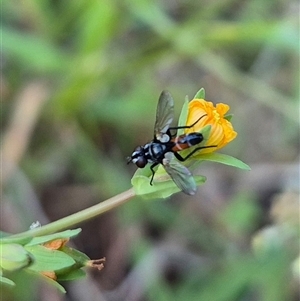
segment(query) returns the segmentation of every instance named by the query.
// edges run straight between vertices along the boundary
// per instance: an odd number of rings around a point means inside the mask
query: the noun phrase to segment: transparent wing
[[[173,99],[171,95],[168,91],[163,91],[160,96],[159,98],[156,115],[156,120],[154,130],[154,134],[157,139],[160,140],[167,131],[171,124],[173,120],[174,110],[174,103]]]
[[[163,161],[163,165],[166,171],[170,176],[177,186],[185,193],[189,195],[193,195],[196,193],[197,187],[196,183],[190,171],[183,165],[177,161],[174,157],[173,153],[167,153],[165,154],[165,158]]]

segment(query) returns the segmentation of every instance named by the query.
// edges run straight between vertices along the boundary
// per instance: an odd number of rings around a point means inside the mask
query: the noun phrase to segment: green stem
[[[136,196],[132,188],[124,192],[98,204],[78,212],[50,223],[42,227],[30,230],[14,235],[10,236],[10,238],[15,238],[26,237],[30,236],[33,237],[45,235],[54,233],[66,229],[70,228],[79,223],[90,219],[107,211],[108,211],[125,203]]]

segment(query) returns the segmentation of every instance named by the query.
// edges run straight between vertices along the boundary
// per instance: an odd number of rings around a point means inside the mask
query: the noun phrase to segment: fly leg
[[[192,125],[186,126],[171,127],[167,130],[173,130],[182,129],[186,129],[191,128],[199,122],[203,117],[207,116],[207,114],[205,114],[203,115],[195,121]]]
[[[153,180],[155,173],[154,168],[160,163],[155,162],[157,163],[153,163],[150,168],[152,173],[152,176],[150,182],[151,187],[153,184],[152,185],[153,181]]]
[[[196,148],[190,153],[185,157],[182,157],[179,153],[175,152],[174,153],[175,157],[180,161],[183,162],[185,161],[198,151],[202,149],[208,148],[217,147],[217,145],[213,145],[209,146],[204,146]]]

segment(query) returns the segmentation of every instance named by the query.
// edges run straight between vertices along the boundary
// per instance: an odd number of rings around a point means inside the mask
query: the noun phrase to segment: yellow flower
[[[219,103],[214,107],[213,103],[202,99],[194,99],[189,102],[188,110],[187,125],[190,125],[194,123],[201,117],[202,117],[193,127],[185,130],[185,133],[200,132],[206,125],[211,125],[211,129],[209,137],[204,137],[206,146],[217,146],[213,147],[202,149],[200,154],[213,152],[225,146],[237,136],[237,134],[234,130],[232,124],[223,116],[228,112],[230,108],[227,104]]]

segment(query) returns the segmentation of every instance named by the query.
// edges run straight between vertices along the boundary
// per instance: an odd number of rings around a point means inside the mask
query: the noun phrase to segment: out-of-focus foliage
[[[152,139],[157,100],[162,89],[170,90],[175,100],[175,110],[178,117],[186,94],[191,98],[200,87],[204,87],[208,101],[228,103],[234,116],[232,122],[239,136],[223,151],[250,164],[252,169],[249,173],[211,162],[203,164],[198,173],[209,178],[194,198],[179,194],[166,201],[151,201],[133,200],[119,209],[81,225],[83,231],[75,241],[76,247],[92,258],[107,257],[105,269],[67,287],[68,300],[140,300],[269,301],[296,300],[299,277],[299,222],[288,213],[289,207],[299,208],[299,115],[299,2],[290,0],[202,1],[181,0],[175,1],[94,0],[86,1],[13,0],[2,1],[1,92],[1,148],[2,162],[1,227],[3,231],[16,233],[26,230],[36,219],[43,224],[90,206],[129,188],[134,166],[126,166],[126,158],[136,146]],[[54,288],[31,277],[25,279],[16,273],[12,279],[17,285],[13,290],[4,288],[4,300],[45,300],[54,294],[65,300]]]

